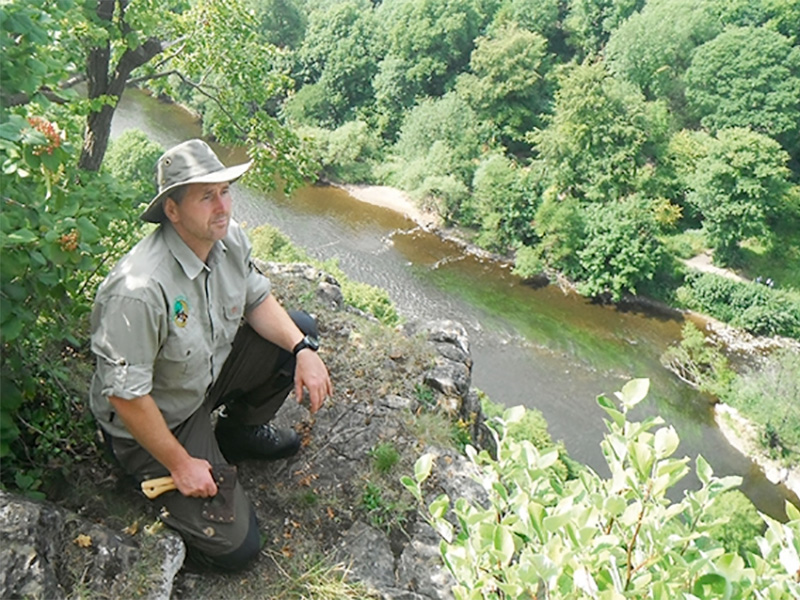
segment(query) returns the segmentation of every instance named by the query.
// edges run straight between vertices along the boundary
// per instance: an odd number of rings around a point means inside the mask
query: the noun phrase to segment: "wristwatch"
[[[295,356],[302,350],[307,348],[315,352],[319,349],[319,344],[318,340],[314,337],[310,335],[306,335],[293,349],[292,352]]]

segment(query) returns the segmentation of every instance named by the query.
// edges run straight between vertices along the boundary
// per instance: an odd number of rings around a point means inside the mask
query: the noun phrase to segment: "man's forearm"
[[[266,299],[247,314],[247,320],[251,327],[262,337],[287,350],[291,351],[297,343],[303,339],[303,334],[286,311],[271,293]]]
[[[186,462],[190,457],[188,453],[168,428],[164,419],[153,398],[149,394],[132,400],[127,400],[112,396],[109,400],[126,427],[140,445],[144,448],[160,463],[171,472],[180,468],[181,463]]]
[[[169,471],[178,490],[185,496],[200,497],[208,497],[216,495],[217,487],[211,474],[211,466],[206,459],[192,457],[169,429],[157,405],[149,394],[132,400],[126,400],[113,396],[108,398],[128,430],[142,447]]]

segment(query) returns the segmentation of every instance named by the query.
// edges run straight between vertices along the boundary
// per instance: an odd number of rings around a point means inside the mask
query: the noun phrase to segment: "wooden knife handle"
[[[141,488],[146,497],[150,499],[154,499],[165,492],[177,489],[173,479],[169,476],[142,481]]]

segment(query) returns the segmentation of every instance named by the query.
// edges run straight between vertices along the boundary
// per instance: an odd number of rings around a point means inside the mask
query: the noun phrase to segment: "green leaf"
[[[659,459],[668,457],[672,455],[678,447],[680,440],[678,434],[672,426],[668,427],[662,428],[655,432],[655,439],[654,443],[657,456]]]
[[[696,459],[696,470],[698,477],[703,484],[706,485],[708,484],[713,476],[713,470],[710,465],[702,456],[703,455],[698,455]]]
[[[38,236],[34,233],[26,229],[22,229],[11,233],[6,236],[6,240],[12,243],[19,244],[23,244],[32,242],[37,240]]]
[[[11,115],[8,121],[0,125],[0,138],[14,142],[19,141],[22,137],[21,132],[27,125],[26,119],[18,115]]]
[[[786,501],[785,508],[788,520],[791,521],[800,521],[800,510],[788,501]]]
[[[443,517],[449,508],[450,504],[449,498],[446,494],[442,494],[433,501],[429,506],[428,510],[432,518],[439,519]]]
[[[6,343],[12,342],[18,338],[26,324],[22,319],[12,319],[10,321],[4,322],[1,329],[3,340]]]
[[[514,554],[515,548],[513,535],[508,527],[501,525],[495,527],[493,539],[493,545],[495,550],[499,555],[500,562],[504,565],[507,565],[511,560]]]
[[[61,165],[61,161],[56,154],[52,154],[45,152],[40,155],[41,162],[47,170],[54,173],[58,170]]]
[[[606,498],[604,505],[605,511],[612,517],[617,517],[623,513],[627,505],[627,501],[622,497],[617,495]]]
[[[552,466],[558,461],[559,457],[559,452],[557,447],[553,446],[553,447],[547,449],[540,454],[537,466],[541,469],[546,469]]]
[[[556,515],[550,515],[543,518],[543,525],[545,530],[552,533],[557,531],[572,519],[572,512],[567,512]]]
[[[416,462],[414,469],[416,481],[421,484],[424,481],[429,477],[432,469],[433,462],[433,458],[432,454],[428,453],[419,458]]]
[[[97,241],[100,237],[100,230],[86,217],[79,217],[76,222],[77,228],[80,233],[82,241],[91,244]]]
[[[448,543],[452,543],[453,539],[453,527],[447,520],[443,519],[438,519],[433,522],[433,526],[436,532]]]
[[[627,410],[631,410],[646,397],[649,390],[650,380],[645,378],[630,380],[623,387],[620,393],[617,393],[617,396]]]
[[[701,599],[728,600],[731,598],[732,590],[732,586],[729,580],[723,575],[716,573],[708,573],[698,578],[693,587],[693,594]]]
[[[506,424],[510,424],[515,423],[521,421],[525,414],[526,410],[524,406],[519,405],[514,407],[509,408],[505,411],[503,415],[503,419]]]
[[[604,395],[602,395],[597,397],[597,402],[619,427],[622,427],[625,422],[625,416],[619,411],[614,403]]]

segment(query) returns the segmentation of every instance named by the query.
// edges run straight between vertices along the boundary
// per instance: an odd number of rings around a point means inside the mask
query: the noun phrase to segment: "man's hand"
[[[110,395],[109,400],[128,430],[139,443],[143,447],[170,472],[177,489],[185,496],[196,497],[213,497],[217,492],[217,487],[211,474],[211,465],[208,461],[191,456],[169,429],[158,407],[150,394],[129,401]]]
[[[326,398],[332,395],[333,391],[332,383],[326,366],[316,352],[310,349],[303,349],[296,356],[295,379],[295,392],[298,402],[302,402],[304,386],[308,391],[310,400],[310,410],[312,414],[317,412]]]
[[[189,456],[186,461],[172,471],[171,475],[178,491],[185,496],[202,498],[215,496],[217,492],[217,486],[211,474],[211,464],[204,459],[197,458]]]

